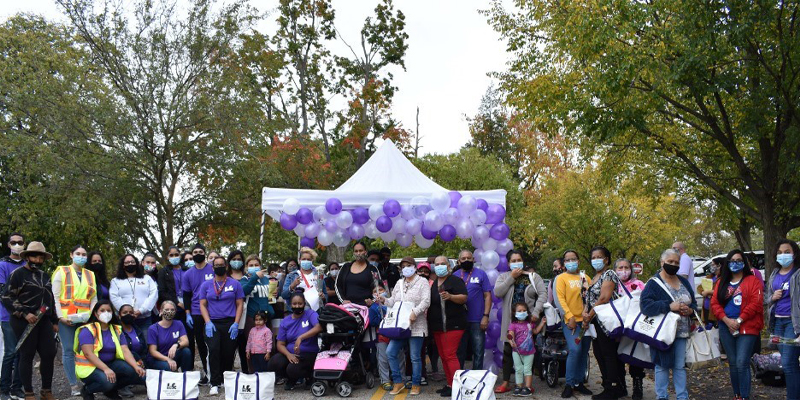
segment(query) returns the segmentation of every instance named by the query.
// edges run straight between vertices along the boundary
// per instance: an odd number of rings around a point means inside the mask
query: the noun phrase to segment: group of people
[[[531,396],[536,337],[545,327],[544,309],[547,302],[558,308],[567,345],[565,399],[579,393],[600,400],[628,396],[625,374],[632,376],[632,399],[642,399],[644,370],[631,364],[627,369],[617,356],[618,342],[596,318],[595,307],[610,302],[627,291],[641,290],[640,312],[648,317],[673,312],[680,315],[674,342],[667,351],[652,350],[657,399],[667,399],[670,373],[678,400],[687,399],[685,356],[687,341],[694,325],[704,322],[719,322],[721,342],[729,361],[731,383],[736,400],[750,398],[750,359],[764,325],[763,308],[769,306],[769,331],[787,340],[779,345],[789,399],[800,399],[800,351],[794,342],[800,329],[800,295],[796,258],[800,252],[796,243],[785,239],[779,243],[777,261],[781,267],[772,273],[766,283],[755,274],[743,252],[736,250],[714,263],[713,288],[695,287],[693,273],[686,265],[685,247],[679,243],[662,253],[660,270],[645,283],[638,279],[627,259],[612,260],[611,253],[600,245],[587,254],[593,277],[580,270],[581,256],[571,249],[553,263],[554,278],[549,285],[515,249],[508,253],[509,271],[501,273],[493,286],[468,249],[461,252],[454,265],[443,255],[418,263],[409,256],[392,265],[390,249],[370,250],[360,241],[352,247],[353,262],[328,264],[324,271],[316,265],[317,252],[302,247],[296,260],[264,266],[259,258],[234,249],[225,258],[197,243],[189,252],[171,246],[162,268],[156,256],[148,252],[141,261],[131,253],[120,258],[113,279],[108,280],[104,256],[78,245],[72,249],[70,265],[56,266],[49,275],[42,267],[52,256],[42,244],[15,233],[8,238],[11,255],[0,260],[0,312],[5,350],[0,375],[0,398],[34,399],[32,380],[34,355],[40,355],[41,399],[50,399],[56,347],[54,331],[62,344],[63,365],[74,396],[92,399],[99,392],[112,399],[130,395],[131,385],[144,385],[146,370],[187,371],[195,369],[195,355],[199,354],[203,385],[210,385],[209,394],[219,393],[224,371],[232,371],[237,351],[243,373],[271,371],[287,390],[310,385],[322,330],[317,312],[325,303],[354,303],[370,308],[370,327],[364,343],[368,370],[376,372],[384,389],[394,396],[406,390],[416,396],[428,382],[426,356],[434,369],[441,358],[445,383],[438,391],[444,398],[452,395],[453,376],[458,369],[484,369],[484,355],[493,297],[503,305],[500,319],[503,359],[502,382],[494,392]],[[386,338],[376,329],[388,309],[398,302],[411,302],[410,338]],[[583,383],[590,346],[599,365],[603,390],[595,395]],[[583,333],[594,329],[594,339],[581,341]],[[695,290],[704,297],[704,305],[698,307]],[[694,317],[703,309],[703,322]]]

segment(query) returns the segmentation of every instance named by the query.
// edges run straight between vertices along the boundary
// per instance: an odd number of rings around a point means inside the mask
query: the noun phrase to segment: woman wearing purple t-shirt
[[[310,386],[310,380],[316,356],[319,351],[317,336],[322,330],[318,322],[318,317],[316,312],[310,309],[306,309],[306,301],[303,293],[294,293],[290,299],[292,313],[281,321],[277,339],[277,347],[278,353],[271,358],[268,365],[268,370],[277,374],[278,384],[284,381],[286,390],[292,390],[301,378],[306,378],[307,386]]]
[[[203,283],[199,288],[200,308],[201,314],[204,321],[205,339],[209,353],[209,363],[211,388],[209,394],[216,395],[223,382],[223,372],[232,370],[237,346],[236,338],[239,332],[239,324],[243,311],[244,293],[240,283],[227,275],[228,269],[227,261],[221,257],[216,257],[213,261],[214,278]]]
[[[179,368],[185,372],[193,369],[193,360],[188,347],[188,337],[183,323],[175,319],[177,308],[171,300],[165,300],[161,307],[161,320],[150,326],[147,336],[148,352],[148,368],[174,372]]]
[[[797,260],[800,255],[800,249],[796,242],[784,239],[778,242],[777,257],[777,262],[781,268],[772,272],[768,281],[766,298],[769,305],[769,328],[773,335],[786,339],[797,339],[800,335],[800,305],[797,298],[800,293],[800,281],[796,272],[800,268],[800,264]],[[787,399],[800,399],[800,363],[798,359],[800,355],[800,347],[789,344],[779,344],[782,368],[786,378]]]

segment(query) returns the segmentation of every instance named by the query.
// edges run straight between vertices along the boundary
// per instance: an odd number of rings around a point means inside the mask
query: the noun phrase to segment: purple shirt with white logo
[[[790,296],[789,283],[795,269],[794,269],[789,273],[782,275],[779,271],[775,276],[772,283],[772,287],[773,291],[779,290],[783,290],[782,297],[776,302],[775,309],[775,316],[790,317],[791,315],[791,300]]]
[[[201,286],[199,290],[200,299],[204,299],[208,302],[207,307],[210,319],[214,320],[226,318],[235,318],[236,314],[236,300],[244,298],[244,294],[241,284],[236,280],[227,276],[226,279],[222,285],[215,280],[206,281]],[[220,292],[216,293],[219,288]]]
[[[176,295],[180,302],[182,302],[182,291],[183,293],[182,279],[185,273],[181,268],[173,268],[172,272],[176,290]]]
[[[467,314],[467,322],[475,323],[479,323],[483,317],[485,307],[484,292],[491,292],[492,289],[486,272],[478,268],[473,268],[470,274],[460,269],[455,275],[459,277],[464,281],[467,288],[467,300],[466,304]]]
[[[318,316],[316,312],[307,308],[300,317],[296,319],[290,314],[281,321],[277,340],[285,342],[287,350],[291,353],[294,353],[294,346],[298,337],[310,330],[318,323]],[[301,343],[300,348],[300,352],[310,352],[314,353],[319,351],[317,336],[305,339]]]
[[[110,329],[101,331],[102,337],[103,345],[98,354],[98,358],[104,363],[109,363],[115,359],[116,355],[116,346],[113,340],[112,334]],[[95,345],[95,339],[90,330],[85,328],[80,331],[78,338],[79,342],[79,346],[88,345]],[[127,345],[124,335],[120,335],[119,339],[120,345]]]
[[[151,325],[148,330],[147,337],[147,341],[148,345],[156,345],[159,353],[163,355],[167,356],[171,347],[175,344],[178,343],[181,336],[187,335],[185,328],[182,322],[174,319],[172,325],[168,328],[164,328],[158,323]]]
[[[5,285],[7,282],[8,278],[14,270],[24,265],[25,261],[21,260],[17,262],[9,257],[4,257],[0,262],[0,284]],[[0,321],[5,322],[10,322],[10,316],[8,312],[5,307],[0,307]]]
[[[191,307],[190,312],[196,316],[200,316],[200,308],[199,304],[200,296],[200,288],[203,283],[214,278],[213,266],[208,262],[205,267],[201,269],[193,267],[186,271],[182,275],[182,292],[187,293],[192,293]]]

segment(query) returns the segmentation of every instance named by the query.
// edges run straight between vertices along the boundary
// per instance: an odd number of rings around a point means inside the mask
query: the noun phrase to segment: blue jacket
[[[383,317],[387,311],[387,306],[381,306],[379,303],[375,302],[369,307],[369,326],[374,327],[379,327]]]
[[[643,315],[650,317],[665,314],[670,312],[670,305],[673,301],[669,294],[668,294],[652,279],[662,279],[657,275],[647,282],[640,298],[640,310]],[[674,345],[665,351],[661,351],[651,348],[652,363],[667,368],[673,368],[675,363]],[[697,310],[697,302],[694,295],[694,291],[687,279],[680,276],[677,276],[680,281],[686,288],[690,294],[692,301],[690,308]]]
[[[292,292],[290,288],[292,282],[299,277],[300,269],[292,272],[287,275],[281,293],[281,297],[290,305],[287,307],[291,307],[291,298]],[[328,299],[327,290],[325,284],[324,279],[316,279],[320,282],[317,283],[321,286],[324,296],[326,304]],[[318,276],[317,268],[312,268],[312,271]]]
[[[247,300],[246,303],[247,307],[244,313],[248,318],[253,318],[260,311],[264,311],[268,314],[268,318],[271,319],[276,315],[274,309],[269,302],[269,276],[265,276],[261,279],[255,274],[249,276],[245,275],[239,280]]]

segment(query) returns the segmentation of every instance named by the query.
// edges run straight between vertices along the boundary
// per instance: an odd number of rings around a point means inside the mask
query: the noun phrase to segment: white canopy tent
[[[355,174],[336,190],[317,190],[274,188],[265,187],[262,191],[262,234],[260,239],[259,254],[263,248],[263,227],[266,214],[278,222],[284,202],[290,198],[297,199],[302,206],[312,209],[324,205],[329,198],[338,198],[342,203],[343,209],[351,209],[355,207],[365,207],[391,199],[396,200],[402,204],[409,204],[412,198],[420,196],[429,197],[434,193],[448,191],[420,172],[402,153],[391,140],[386,140]],[[489,203],[499,204],[505,207],[506,190],[496,190],[472,191],[458,191],[464,196],[468,195],[485,200]]]

